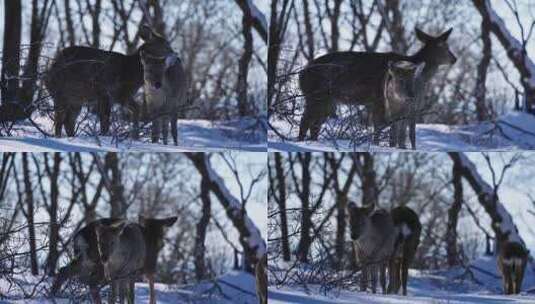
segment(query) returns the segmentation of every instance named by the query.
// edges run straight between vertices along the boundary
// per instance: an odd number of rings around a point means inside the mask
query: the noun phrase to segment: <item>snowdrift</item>
[[[535,149],[535,116],[520,112],[512,112],[498,118],[497,120],[475,124],[463,125],[421,124],[417,125],[417,148],[421,151],[494,151],[527,150]],[[378,146],[365,139],[357,145],[349,139],[340,139],[336,140],[321,138],[317,141],[305,141],[301,142],[291,141],[297,138],[298,129],[285,121],[271,121],[271,125],[278,131],[268,130],[268,151],[408,151],[390,148],[387,142],[383,142]],[[289,139],[285,140],[280,137],[277,132]]]

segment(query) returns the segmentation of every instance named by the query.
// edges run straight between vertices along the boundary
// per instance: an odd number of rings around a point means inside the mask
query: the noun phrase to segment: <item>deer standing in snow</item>
[[[518,242],[508,240],[504,237],[497,240],[497,252],[498,256],[497,260],[498,268],[502,276],[504,294],[519,294],[521,289],[529,252],[524,245]]]
[[[407,61],[417,64],[425,63],[425,67],[422,73],[422,88],[434,76],[441,65],[451,65],[456,62],[456,58],[450,50],[447,41],[452,29],[450,29],[437,37],[431,36],[416,28],[416,37],[425,45],[413,55],[409,56],[395,53],[351,52],[335,52],[324,55],[313,60],[299,73],[299,85],[305,98],[305,109],[301,120],[298,139],[303,141],[309,130],[312,140],[317,140],[323,123],[330,117],[334,115],[338,104],[359,105],[365,106],[372,115],[374,130],[374,141],[377,145],[379,141],[379,131],[385,127],[384,91],[383,85],[389,62]],[[410,125],[410,137],[414,148],[415,145],[415,126],[416,118],[411,118]]]

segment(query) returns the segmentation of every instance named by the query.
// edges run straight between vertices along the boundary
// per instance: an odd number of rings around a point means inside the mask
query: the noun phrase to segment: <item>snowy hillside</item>
[[[493,304],[508,303],[535,303],[535,275],[532,264],[526,271],[521,295],[506,296],[501,293],[501,278],[497,272],[495,259],[491,257],[483,257],[471,264],[468,272],[463,268],[457,268],[446,271],[424,271],[410,270],[408,292],[408,296],[374,294],[355,291],[338,290],[325,293],[319,292],[320,288],[315,285],[307,285],[306,289],[301,286],[293,287],[288,286],[276,287],[272,285],[269,289],[270,303],[308,303],[313,304],[342,303],[364,303],[369,304],[388,303],[395,304],[434,303],[438,304],[485,303]]]
[[[519,112],[513,112],[499,118],[494,122],[487,122],[479,124],[461,125],[454,126],[437,124],[417,124],[417,150],[424,151],[493,151],[535,149],[535,116]],[[369,141],[356,145],[349,139],[333,140],[320,137],[319,141],[308,141],[300,142],[288,140],[284,140],[271,129],[268,133],[268,150],[273,151],[392,151],[397,150],[388,147],[388,143],[384,142],[380,146],[372,145]],[[292,128],[289,123],[282,121],[271,121],[272,126],[289,139],[297,139],[298,127]]]
[[[179,286],[160,284],[155,284],[157,303],[166,304],[194,303],[235,304],[252,304],[257,303],[255,287],[255,278],[251,274],[233,271],[226,274],[213,281],[209,281],[195,285]],[[9,283],[0,279],[0,303],[31,303],[35,304],[40,303],[76,303],[82,301],[89,301],[89,293],[83,293],[75,297],[68,298],[64,297],[48,298],[45,291],[39,293],[35,296],[25,299],[21,294],[16,292],[16,288],[12,287],[11,293],[8,293],[10,300],[2,299],[1,295],[6,293]],[[149,303],[149,288],[147,283],[136,283],[136,303]],[[105,300],[106,294],[108,289],[104,289],[101,294]],[[45,286],[41,286],[36,290],[47,290]],[[32,288],[28,287],[27,293]]]
[[[150,141],[149,128],[138,142],[128,138],[118,140],[110,136],[103,136],[85,135],[81,135],[71,138],[64,137],[60,138],[46,136],[30,124],[14,127],[10,137],[0,137],[0,151],[9,152],[35,152],[58,151],[94,152],[106,151],[119,152],[123,151],[169,152],[192,151],[223,151],[227,150],[266,151],[266,138],[265,129],[261,120],[251,119],[241,119],[243,120],[223,121],[191,120],[178,120],[178,135],[179,145],[175,147],[169,134],[170,145],[163,145],[160,139],[160,144],[152,144]],[[53,129],[51,121],[35,121],[43,128],[45,132],[51,134]]]

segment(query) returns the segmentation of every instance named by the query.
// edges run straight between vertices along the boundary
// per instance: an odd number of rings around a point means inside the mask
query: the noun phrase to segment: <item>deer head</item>
[[[349,215],[350,219],[351,239],[355,241],[363,234],[368,224],[370,215],[373,211],[375,206],[373,205],[358,207],[355,202],[350,202],[348,205]]]
[[[144,81],[146,85],[149,88],[153,90],[158,90],[162,87],[164,74],[168,68],[176,63],[178,59],[178,57],[166,39],[157,33],[153,31],[146,25],[141,25],[139,32],[140,36],[145,43],[140,48],[139,52],[141,61],[144,71]]]
[[[421,41],[424,45],[422,49],[415,55],[422,61],[434,65],[438,66],[443,65],[453,65],[457,59],[454,54],[450,51],[449,46],[447,41],[453,29],[451,28],[437,37],[432,36],[416,28],[415,30],[417,39]]]
[[[121,221],[108,225],[103,225],[101,224],[97,225],[95,229],[97,241],[97,246],[99,257],[104,269],[104,274],[107,280],[111,280],[112,276],[109,266],[112,254],[118,250],[120,246],[120,238],[122,233],[124,229],[127,225],[127,221]]]
[[[163,219],[158,219],[146,218],[143,216],[139,216],[139,223],[143,228],[147,250],[146,255],[145,270],[150,273],[155,272],[158,253],[162,248],[164,244],[163,241],[165,229],[173,225],[177,221],[177,217],[171,217]]]

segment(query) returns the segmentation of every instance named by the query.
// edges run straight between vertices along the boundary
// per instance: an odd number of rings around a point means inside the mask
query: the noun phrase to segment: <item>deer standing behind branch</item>
[[[516,294],[520,293],[522,285],[525,270],[528,258],[529,252],[524,245],[518,242],[510,241],[505,238],[497,240],[497,252],[498,256],[497,261],[499,271],[502,275],[504,294]]]
[[[420,241],[420,236],[422,227],[417,214],[411,209],[405,206],[401,206],[392,209],[391,214],[394,224],[397,228],[398,233],[394,248],[394,252],[390,260],[389,267],[389,278],[388,293],[392,293],[397,294],[401,286],[403,295],[407,295],[408,269],[416,253],[416,251]]]
[[[305,109],[301,120],[298,140],[303,141],[309,130],[311,139],[317,140],[323,123],[330,117],[334,115],[338,104],[359,105],[364,105],[371,114],[374,128],[374,143],[378,144],[380,132],[386,125],[384,103],[384,90],[383,85],[389,62],[408,61],[417,64],[426,63],[422,75],[421,90],[425,89],[426,84],[435,75],[440,65],[450,65],[456,63],[456,58],[450,50],[447,41],[452,29],[436,37],[431,36],[416,28],[416,37],[425,45],[413,55],[409,56],[395,53],[353,52],[334,52],[316,58],[299,73],[299,85],[305,97]],[[411,141],[415,147],[415,130],[413,126],[416,121],[416,117],[410,120]]]
[[[374,205],[359,207],[352,201],[348,205],[350,220],[351,236],[357,259],[357,264],[361,266],[360,287],[361,291],[365,291],[369,280],[371,283],[372,292],[376,293],[377,276],[378,272],[380,276],[380,283],[384,294],[387,292],[386,285],[386,270],[387,264],[393,254],[397,233],[397,229],[389,212],[383,209],[374,210]]]
[[[390,128],[390,147],[406,148],[407,128],[409,128],[411,118],[417,115],[417,96],[420,94],[417,91],[418,83],[420,79],[418,71],[422,72],[417,65],[407,61],[398,61],[400,62],[390,63],[386,75],[384,85],[385,107],[385,118]],[[412,143],[412,150],[417,147]]]
[[[188,86],[185,72],[182,63],[177,54],[169,55],[164,53],[160,56],[148,53],[141,49],[141,55],[144,72],[144,99],[143,110],[145,119],[152,121],[152,142],[158,142],[161,134],[163,139],[164,144],[167,144],[169,123],[171,126],[171,132],[175,145],[178,145],[178,139],[177,120],[180,113],[186,111],[187,99],[187,92]]]
[[[167,41],[153,32],[148,26],[142,25],[139,29],[139,34],[145,43],[133,54],[129,55],[88,47],[74,46],[65,48],[58,53],[45,78],[46,85],[54,101],[55,122],[55,135],[60,138],[63,126],[68,136],[75,136],[76,120],[83,106],[88,105],[95,106],[100,120],[101,134],[109,133],[111,110],[113,104],[119,104],[126,107],[131,111],[134,123],[133,136],[137,137],[140,111],[139,107],[133,99],[134,95],[143,83],[144,73],[141,61],[143,56],[175,56],[172,49]]]
[[[63,283],[70,278],[76,278],[82,283],[89,286],[92,299],[96,303],[101,303],[99,291],[102,286],[111,283],[112,287],[108,303],[115,303],[118,292],[122,304],[126,298],[129,303],[135,303],[135,288],[134,284],[137,277],[142,274],[146,276],[149,281],[150,291],[150,304],[156,303],[154,289],[154,277],[158,253],[163,245],[164,228],[170,226],[176,221],[176,217],[161,219],[148,219],[140,217],[139,223],[129,222],[123,219],[117,219],[107,218],[94,221],[78,231],[73,239],[75,258],[66,266],[61,268],[51,288],[51,294],[55,295],[60,289]]]

